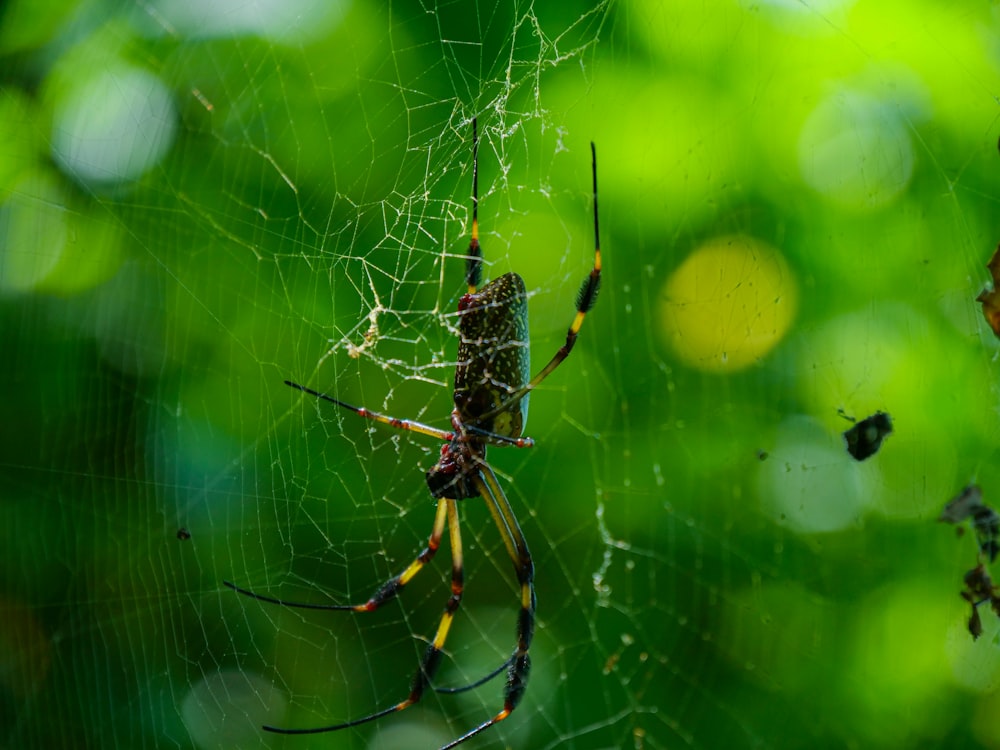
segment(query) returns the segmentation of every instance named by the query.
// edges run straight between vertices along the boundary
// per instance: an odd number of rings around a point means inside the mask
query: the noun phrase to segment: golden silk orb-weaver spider
[[[259,601],[306,609],[372,612],[396,596],[437,553],[446,528],[449,534],[452,560],[451,594],[432,641],[428,644],[403,701],[355,720],[314,728],[283,728],[263,726],[266,731],[284,734],[312,734],[338,730],[370,722],[415,705],[428,688],[447,694],[478,687],[505,669],[507,673],[501,710],[441,749],[453,748],[507,718],[515,710],[524,695],[530,671],[530,652],[535,620],[534,566],[529,549],[514,513],[485,455],[488,445],[530,447],[533,439],[523,436],[530,392],[554,371],[571,352],[586,315],[596,302],[601,275],[597,190],[596,148],[591,142],[595,252],[593,268],[585,278],[576,299],[576,312],[563,345],[534,377],[530,377],[526,287],[520,275],[511,271],[479,288],[482,258],[478,235],[478,132],[473,118],[473,160],[472,229],[466,264],[467,291],[458,302],[459,336],[450,431],[369,411],[290,381],[285,384],[381,424],[443,440],[438,462],[425,474],[428,487],[437,501],[436,515],[427,545],[403,571],[388,580],[362,604],[335,605],[294,602],[257,594],[225,580],[224,585]],[[463,558],[457,501],[479,497],[484,500],[512,561],[520,589],[520,609],[516,626],[516,645],[510,659],[484,678],[462,688],[436,688],[432,684],[452,622],[460,606],[464,589]]]

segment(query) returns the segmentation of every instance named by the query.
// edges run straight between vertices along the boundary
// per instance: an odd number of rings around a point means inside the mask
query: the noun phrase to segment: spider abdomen
[[[460,337],[455,375],[454,402],[462,422],[487,432],[506,437],[520,437],[527,422],[528,394],[484,420],[482,416],[494,411],[529,381],[530,373],[526,290],[522,277],[512,272],[491,281],[478,292],[464,295],[459,302]]]

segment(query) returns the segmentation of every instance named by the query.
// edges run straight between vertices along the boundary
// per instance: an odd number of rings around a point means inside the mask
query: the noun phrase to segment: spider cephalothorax
[[[455,436],[451,441],[442,446],[439,460],[426,474],[426,480],[432,496],[436,498],[447,498],[457,500],[479,497],[480,493],[473,479],[478,464],[485,462],[486,446],[484,440],[459,431],[462,423],[458,423]],[[457,409],[453,415],[453,424],[457,419]]]

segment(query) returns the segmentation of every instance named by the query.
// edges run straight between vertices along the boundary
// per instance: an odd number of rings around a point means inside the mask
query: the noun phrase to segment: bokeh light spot
[[[25,292],[34,290],[59,262],[67,241],[66,195],[55,177],[40,170],[35,170],[18,182],[7,200],[0,205],[0,237],[4,238],[0,251],[0,290],[7,292]]]
[[[56,161],[69,174],[81,182],[111,184],[135,180],[160,161],[174,140],[176,128],[176,112],[170,93],[157,77],[143,70],[121,66],[79,81],[56,108],[53,123],[52,153]]]
[[[214,0],[208,3],[197,0],[162,0],[154,3],[157,17],[166,19],[170,28],[185,36],[197,38],[252,36],[284,42],[301,42],[319,38],[336,26],[352,6],[351,0],[256,0],[249,4],[241,0]]]
[[[785,336],[795,315],[798,293],[795,281],[785,260],[777,250],[754,238],[740,235],[714,238],[697,248],[665,282],[659,303],[658,328],[665,343],[684,362],[701,370],[713,372],[733,372],[754,364],[769,353]]]
[[[233,671],[223,671],[208,675],[193,686],[183,700],[181,710],[184,723],[197,746],[203,750],[213,750],[225,748],[258,746],[261,742],[261,725],[280,719],[285,713],[288,704],[282,693],[257,674]]]
[[[895,106],[856,92],[840,92],[823,100],[806,120],[799,138],[799,163],[804,181],[814,189],[842,206],[855,209],[869,209],[882,206],[892,201],[906,188],[912,178],[914,157],[910,136]]]
[[[895,576],[889,585],[873,589],[865,599],[852,605],[856,613],[851,633],[853,645],[841,660],[842,674],[836,683],[836,689],[845,699],[844,707],[855,725],[863,747],[904,748],[926,744],[949,747],[954,743],[922,743],[914,738],[934,736],[955,711],[954,705],[942,700],[941,683],[948,673],[947,659],[941,646],[942,634],[947,626],[950,601],[940,596],[940,591],[920,576],[909,579]]]
[[[859,525],[873,496],[873,468],[860,465],[848,456],[841,435],[827,431],[820,423],[806,416],[792,416],[780,425],[774,448],[767,461],[759,465],[758,486],[764,512],[776,522],[800,533],[828,533]]]
[[[954,682],[971,693],[994,694],[1000,685],[1000,651],[995,645],[1000,637],[1000,620],[992,614],[989,601],[980,605],[980,618],[983,628],[982,635],[977,639],[971,638],[968,628],[968,620],[971,613],[969,605],[956,596],[953,611],[961,614],[953,619],[945,638],[945,651]]]

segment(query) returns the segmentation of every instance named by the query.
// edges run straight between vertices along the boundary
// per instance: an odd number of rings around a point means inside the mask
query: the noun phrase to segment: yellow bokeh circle
[[[696,249],[665,281],[659,298],[656,325],[662,341],[686,364],[707,372],[733,372],[752,365],[768,354],[786,335],[796,312],[798,293],[795,280],[786,261],[776,249],[757,239],[742,235],[731,235],[710,239]]]

